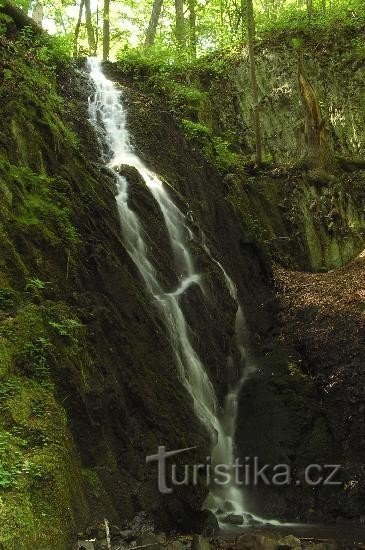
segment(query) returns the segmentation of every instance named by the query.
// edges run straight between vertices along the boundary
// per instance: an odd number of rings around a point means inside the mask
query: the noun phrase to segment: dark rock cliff
[[[36,47],[3,38],[3,67],[16,73],[16,82],[3,79],[1,92],[0,155],[0,371],[2,491],[0,542],[12,549],[27,541],[28,547],[65,549],[76,528],[107,516],[112,521],[134,516],[140,510],[148,511],[161,529],[198,530],[201,526],[200,509],[207,491],[202,478],[197,487],[180,487],[171,496],[158,494],[155,468],[145,464],[146,455],[156,453],[158,444],[177,449],[197,445],[198,449],[183,458],[189,464],[203,461],[210,448],[205,428],[196,420],[191,399],[178,379],[172,349],[160,317],[124,247],[115,200],[115,183],[107,168],[94,132],[87,121],[87,98],[93,91],[82,68],[58,67],[57,78],[37,56]],[[269,224],[268,207],[278,215],[272,230],[272,239],[286,237],[276,198],[286,188],[279,177],[277,190],[271,174],[267,189],[264,175],[254,190],[239,184],[232,195],[231,185],[197,148],[193,147],[163,101],[137,91],[124,73],[109,65],[104,69],[123,86],[129,126],[136,148],[146,163],[161,176],[189,221],[195,260],[203,274],[208,300],[195,285],[184,298],[183,307],[191,329],[193,343],[210,375],[222,403],[229,378],[236,375],[227,369],[228,357],[238,355],[233,344],[235,309],[222,273],[202,249],[203,238],[237,286],[251,333],[251,344],[257,356],[258,371],[242,390],[236,441],[240,457],[257,455],[265,461],[287,461],[298,471],[309,461],[334,461],[341,453],[342,438],[335,438],[331,418],[335,403],[323,408],[320,390],[294,342],[278,343],[277,305],[267,246],[255,236],[254,223]],[[248,490],[251,506],[264,515],[311,519],[321,506],[323,520],[345,515],[349,497],[305,488],[301,493],[290,487],[282,491]],[[131,187],[130,204],[140,216],[149,236],[151,258],[161,267],[161,282],[169,288],[177,281],[159,208],[132,169],[120,167]],[[337,207],[344,219],[359,219],[358,195],[349,196],[341,185]],[[296,240],[283,255],[294,255],[293,263],[311,268],[330,267],[321,248],[316,265],[294,254]],[[310,201],[320,202],[327,192],[300,180],[307,207]],[[349,256],[356,254],[362,236],[349,249]],[[348,516],[354,518],[359,510],[357,500]],[[323,208],[324,216],[332,205],[330,197]],[[361,195],[362,178],[357,181]],[[27,70],[31,60],[34,72]]]
[[[157,486],[157,468],[145,464],[145,456],[156,453],[158,445],[174,448],[198,446],[183,462],[200,463],[209,452],[208,434],[194,415],[191,399],[179,380],[170,343],[159,315],[124,247],[115,200],[115,182],[106,168],[96,136],[87,121],[87,98],[92,92],[84,70],[59,67],[57,78],[37,57],[37,48],[13,39],[2,38],[5,47],[4,66],[17,71],[17,82],[6,82],[1,92],[12,95],[3,105],[1,127],[1,196],[1,376],[3,381],[1,423],[3,441],[4,487],[0,541],[12,548],[20,542],[39,548],[65,548],[78,527],[106,517],[113,521],[134,516],[139,510],[149,511],[159,528],[181,530],[201,528],[200,509],[207,491],[203,478],[196,487],[179,487],[172,495],[160,496]],[[223,400],[228,381],[227,362],[229,355],[238,356],[233,344],[235,310],[221,270],[208,259],[201,246],[202,229],[213,252],[240,286],[240,294],[249,311],[258,311],[252,318],[252,326],[270,328],[263,302],[271,302],[269,265],[254,240],[247,233],[221,192],[219,173],[198,154],[192,152],[174,121],[166,114],[154,119],[148,103],[144,108],[135,94],[129,98],[131,132],[146,161],[166,180],[184,212],[188,213],[194,235],[195,260],[202,268],[209,300],[203,297],[199,287],[192,287],[183,303],[195,345],[217,389],[218,399]],[[123,170],[131,185],[131,204],[146,222],[153,218],[148,230],[160,264],[164,284],[173,285],[175,278],[166,233],[154,202],[133,173]],[[34,69],[26,69],[30,55]]]
[[[259,173],[249,181],[250,189],[243,185],[237,192],[242,208],[237,208],[222,177],[207,163],[197,148],[191,150],[179,127],[158,99],[133,91],[130,86],[124,90],[129,114],[128,121],[136,148],[151,168],[164,177],[181,202],[181,208],[188,214],[197,237],[202,231],[208,236],[212,249],[237,284],[250,329],[257,370],[242,388],[236,438],[238,455],[244,464],[246,457],[258,457],[261,465],[287,464],[291,468],[292,480],[288,486],[266,487],[262,482],[245,490],[247,504],[252,511],[267,518],[278,517],[283,520],[332,521],[337,519],[358,520],[361,508],[361,491],[353,491],[351,480],[362,476],[357,460],[344,452],[344,435],[337,434],[333,418],[337,418],[337,402],[324,399],[324,385],[310,372],[311,350],[303,350],[296,342],[282,339],[275,295],[275,286],[266,254],[267,246],[254,238],[249,217],[261,212],[268,220],[275,217],[275,208],[280,209],[276,197],[293,182],[268,177],[265,173]],[[339,479],[343,486],[315,487],[304,483],[304,469],[311,464],[343,464]],[[219,365],[222,359],[213,346],[216,336],[214,323],[206,319],[202,310],[197,308],[206,328],[203,334]],[[362,173],[356,177],[358,193],[351,196],[357,209],[363,186]],[[199,334],[202,328],[196,320],[196,306],[187,312],[190,323]],[[215,378],[212,368],[212,355],[198,345],[199,352]],[[115,67],[107,66],[107,73],[124,85],[124,77]],[[293,195],[281,196],[292,210],[296,204]],[[264,186],[269,186],[271,195],[270,204],[263,201]],[[297,251],[292,249],[286,253],[296,262]],[[219,321],[228,308],[224,302]],[[279,237],[274,221],[273,235]],[[325,369],[325,364],[319,363],[317,370]],[[310,189],[301,181],[305,193]],[[217,378],[221,385],[225,378]],[[301,235],[305,229],[297,229]],[[197,259],[201,252],[197,247]]]

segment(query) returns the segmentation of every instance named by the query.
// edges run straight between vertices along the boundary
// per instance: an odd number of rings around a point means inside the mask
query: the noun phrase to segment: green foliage
[[[198,106],[206,100],[207,94],[195,87],[185,85],[178,82],[173,82],[173,80],[170,84],[170,93],[172,97],[172,100],[178,104],[183,104],[195,106]]]
[[[32,0],[15,0],[14,3],[17,6],[21,9],[27,14],[31,6]]]
[[[70,318],[64,318],[58,321],[50,321],[50,326],[52,326],[58,333],[61,336],[67,337],[75,340],[76,337],[83,326],[78,320]]]
[[[6,14],[4,13],[0,13],[0,35],[5,33],[7,28],[7,26],[12,20],[12,18]],[[1,6],[1,2],[0,4]]]
[[[0,490],[18,486],[19,478],[23,475],[22,462],[22,453],[20,449],[26,448],[26,442],[18,437],[15,436],[8,432],[0,432]]]
[[[231,150],[231,146],[229,142],[225,140],[218,136],[213,137],[214,159],[214,163],[219,170],[223,172],[235,171],[240,168],[243,160],[241,156]]]
[[[180,58],[177,53],[168,48],[164,48],[155,47],[146,49],[138,48],[124,48],[118,51],[117,56],[117,60],[119,65],[122,70],[128,73],[134,73],[138,75],[150,75],[159,72],[161,73],[177,63]]]
[[[39,51],[38,56],[41,62],[56,69],[69,64],[73,49],[73,38],[71,34],[64,35],[66,36],[59,35],[46,39],[42,39],[39,43]]]
[[[269,18],[263,13],[258,12],[256,17],[259,36],[263,38],[268,38],[277,37],[284,41],[292,41],[293,48],[298,49],[298,45],[293,42],[293,37],[298,36],[303,40],[303,38],[316,40],[320,37],[321,41],[331,40],[337,29],[342,28],[346,28],[353,29],[353,31],[361,29],[365,22],[365,15],[361,0],[344,0],[340,2],[335,2],[324,11],[322,3],[314,3],[313,13],[310,17],[306,10],[297,8],[294,4],[284,4],[273,18]]]
[[[9,288],[0,288],[0,310],[7,312],[13,311],[16,308],[20,301],[19,295],[13,289]]]
[[[212,133],[210,129],[206,126],[200,123],[192,122],[191,120],[183,119],[182,124],[186,137],[190,140],[197,141],[204,144],[212,138]]]
[[[63,185],[59,178],[51,178],[42,174],[38,174],[27,168],[10,165],[5,162],[2,166],[0,157],[0,175],[3,171],[8,173],[8,179],[13,184],[14,191],[18,198],[17,205],[12,214],[14,231],[19,235],[23,234],[29,237],[37,232],[37,238],[43,240],[48,246],[66,248],[70,250],[74,249],[79,243],[79,238],[70,217],[70,212],[67,199],[62,190]],[[41,291],[41,281],[36,279],[28,281],[28,291]]]
[[[38,296],[42,293],[40,292],[45,289],[46,285],[46,283],[36,277],[32,277],[27,279],[26,287],[25,288],[27,292],[33,296]]]
[[[17,364],[21,363],[30,366],[30,376],[42,381],[48,381],[50,374],[50,366],[54,360],[55,351],[53,345],[49,339],[43,336],[41,336],[30,341],[25,342],[21,353],[18,358]]]
[[[193,122],[190,120],[183,119],[182,124],[185,135],[188,140],[199,146],[205,157],[216,166],[218,170],[224,173],[231,171],[235,171],[240,169],[243,160],[240,155],[232,151],[229,141],[225,140],[219,136],[213,135],[212,130],[208,127],[200,123]]]

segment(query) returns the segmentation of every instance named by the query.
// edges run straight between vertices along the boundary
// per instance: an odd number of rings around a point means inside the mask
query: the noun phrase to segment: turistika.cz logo
[[[267,464],[261,465],[258,457],[245,457],[244,463],[238,458],[231,464],[213,464],[211,457],[206,457],[206,462],[197,464],[177,464],[173,461],[167,461],[181,454],[196,449],[196,446],[171,451],[167,451],[165,446],[159,446],[157,454],[146,456],[146,463],[157,462],[158,474],[158,486],[161,494],[169,494],[173,492],[173,488],[177,486],[197,485],[206,482],[207,486],[215,485],[222,486],[228,485],[245,486],[256,486],[260,484],[278,486],[300,485],[305,484],[313,487],[320,486],[339,486],[343,483],[338,479],[341,469],[341,465],[335,464],[311,464],[302,469],[300,477],[290,465],[284,464],[271,465]]]

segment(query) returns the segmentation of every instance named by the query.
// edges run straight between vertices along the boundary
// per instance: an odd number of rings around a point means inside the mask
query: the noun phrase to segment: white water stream
[[[125,247],[138,269],[150,294],[154,297],[169,335],[181,380],[192,397],[196,414],[209,431],[212,441],[212,464],[222,464],[232,468],[234,460],[234,436],[236,424],[238,393],[244,381],[253,368],[246,367],[243,376],[227,395],[223,414],[219,409],[214,388],[204,367],[189,339],[189,329],[179,302],[180,296],[193,284],[202,284],[200,274],[196,272],[193,259],[188,246],[189,234],[186,218],[172,201],[159,177],[148,169],[134,152],[130,142],[126,121],[126,113],[122,100],[122,92],[102,74],[100,61],[90,57],[88,64],[91,79],[96,89],[95,96],[89,100],[90,119],[98,131],[102,130],[111,155],[109,166],[115,173],[117,184],[117,201]],[[135,168],[140,174],[154,198],[160,206],[171,241],[175,264],[180,283],[174,292],[166,293],[159,282],[155,269],[148,258],[147,248],[142,227],[136,214],[128,207],[128,182],[117,172],[120,165],[127,165]],[[243,491],[232,482],[222,486],[213,485],[204,507],[212,510],[220,521],[228,513],[242,514],[246,512],[243,497]],[[237,300],[237,289],[219,262],[213,259],[206,244],[206,251],[222,270],[232,297],[237,303],[238,307],[236,320],[236,342],[241,354],[242,366],[245,354],[245,326],[243,312]]]

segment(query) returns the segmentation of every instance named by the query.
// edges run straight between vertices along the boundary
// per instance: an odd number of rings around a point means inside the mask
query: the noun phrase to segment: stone
[[[139,534],[146,533],[153,533],[154,529],[153,521],[151,519],[146,512],[142,511],[141,510],[134,518],[131,527],[132,530]]]
[[[94,550],[95,548],[94,542],[85,540],[79,540],[78,543],[78,550]]]
[[[124,529],[126,530],[120,530],[119,535],[122,540],[128,542],[133,540],[136,536],[134,531],[129,529]]]
[[[193,537],[191,546],[191,550],[211,550],[211,546],[208,540],[200,535],[195,534]]]
[[[243,515],[239,514],[230,514],[225,517],[225,522],[234,525],[241,525],[245,522],[244,521]]]
[[[292,549],[301,548],[301,540],[292,535],[288,535],[278,540],[277,544],[278,546],[278,550],[288,550]]]

